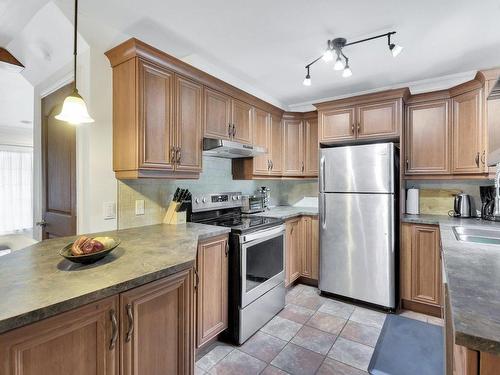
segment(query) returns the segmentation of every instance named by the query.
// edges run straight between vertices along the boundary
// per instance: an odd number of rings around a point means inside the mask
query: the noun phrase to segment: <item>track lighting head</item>
[[[389,46],[389,48],[391,52],[393,57],[396,57],[402,52],[403,48],[402,46],[392,43]]]
[[[338,71],[343,70],[345,66],[344,63],[341,58],[340,55],[337,55],[337,57],[336,61],[334,65],[334,70]]]
[[[332,61],[334,57],[332,49],[330,40],[328,40],[327,43],[327,48],[324,53],[322,57],[322,59],[326,62],[328,62]]]
[[[303,82],[303,85],[306,86],[311,86],[311,79],[309,69],[309,67],[307,67],[307,74]]]

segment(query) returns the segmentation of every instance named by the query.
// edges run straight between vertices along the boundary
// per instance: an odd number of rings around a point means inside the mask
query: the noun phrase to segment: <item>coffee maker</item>
[[[481,213],[483,220],[496,221],[500,221],[500,217],[494,216],[495,202],[495,186],[480,186],[480,195],[482,203]]]

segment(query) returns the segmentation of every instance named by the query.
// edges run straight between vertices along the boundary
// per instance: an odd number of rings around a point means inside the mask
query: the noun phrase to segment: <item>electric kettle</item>
[[[456,217],[467,218],[471,217],[471,206],[470,197],[469,195],[464,193],[460,193],[455,196],[454,205],[454,210],[450,210],[449,212],[449,216]]]

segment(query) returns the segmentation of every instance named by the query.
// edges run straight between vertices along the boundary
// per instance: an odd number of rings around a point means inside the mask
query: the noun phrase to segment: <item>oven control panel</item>
[[[241,192],[231,192],[229,193],[221,193],[203,194],[199,194],[193,195],[192,202],[192,212],[206,211],[227,208],[242,207],[242,196]]]

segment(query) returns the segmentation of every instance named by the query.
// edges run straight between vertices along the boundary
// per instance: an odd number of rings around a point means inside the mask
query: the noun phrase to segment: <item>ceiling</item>
[[[439,0],[402,1],[398,0],[361,1],[303,0],[244,1],[146,0],[81,0],[80,5],[82,23],[93,21],[115,31],[111,35],[100,35],[99,41],[105,49],[112,47],[122,39],[135,36],[266,100],[286,108],[327,98],[384,87],[393,87],[409,82],[423,80],[500,65],[500,23],[500,2],[496,0]],[[386,38],[346,48],[353,74],[352,78],[344,79],[328,65],[321,61],[313,66],[311,72],[313,85],[306,88],[302,84],[305,73],[304,66],[323,52],[327,38],[344,37],[351,41],[393,30],[398,31],[393,41],[404,46],[404,51],[395,59],[389,54]],[[0,0],[0,44],[9,42],[29,15],[33,16],[47,0]],[[72,10],[73,0],[53,0],[70,17]],[[17,17],[19,22],[12,22]]]

